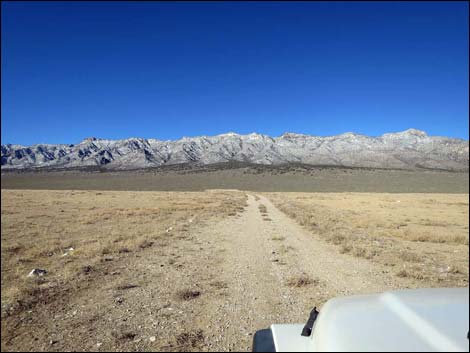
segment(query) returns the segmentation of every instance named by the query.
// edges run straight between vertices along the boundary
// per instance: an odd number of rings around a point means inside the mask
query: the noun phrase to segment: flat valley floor
[[[305,323],[313,306],[320,307],[332,297],[407,288],[468,286],[469,251],[468,246],[468,173],[383,171],[315,170],[317,178],[304,171],[254,172],[240,169],[191,173],[171,171],[165,176],[169,189],[188,184],[199,191],[163,191],[154,173],[72,173],[2,174],[1,207],[1,243],[2,351],[153,351],[217,351],[250,350],[254,332],[275,323]],[[46,275],[27,277],[33,268],[46,269]]]
[[[153,169],[137,171],[71,171],[1,172],[1,187],[7,189],[111,190],[134,191],[203,191],[209,189],[233,189],[260,192],[375,192],[398,193],[469,193],[469,172],[452,172],[432,170],[392,170],[357,168],[321,167],[303,165],[295,166],[290,165],[284,166],[243,165],[233,166],[222,165],[196,166],[170,166]]]

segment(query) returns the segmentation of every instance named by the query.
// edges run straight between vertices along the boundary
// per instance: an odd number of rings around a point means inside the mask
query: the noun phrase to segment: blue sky
[[[90,2],[78,3],[2,2],[2,75],[1,143],[75,143],[88,136],[114,139],[132,137],[174,139],[186,136],[213,135],[230,131],[241,133],[257,132],[277,136],[287,131],[325,136],[351,131],[372,135],[415,128],[427,131],[430,135],[443,135],[468,139],[468,2],[270,2],[169,3],[159,2]]]

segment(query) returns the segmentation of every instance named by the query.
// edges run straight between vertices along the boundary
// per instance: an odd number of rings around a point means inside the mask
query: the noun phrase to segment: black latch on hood
[[[316,319],[319,313],[316,309],[316,307],[314,307],[310,314],[309,318],[307,322],[302,331],[301,336],[305,336],[307,337],[311,335],[313,326]]]

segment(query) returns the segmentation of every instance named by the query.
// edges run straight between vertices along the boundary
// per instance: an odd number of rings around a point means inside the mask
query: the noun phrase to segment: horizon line
[[[258,135],[273,138],[280,138],[288,134],[325,138],[333,137],[350,134],[372,138],[376,138],[391,134],[399,134],[407,132],[416,132],[429,137],[442,137],[460,140],[469,141],[468,139],[457,137],[453,137],[442,135],[429,135],[426,131],[409,127],[408,129],[394,132],[386,132],[380,135],[368,135],[351,131],[348,131],[333,135],[316,135],[286,131],[280,135],[276,136],[254,132],[244,134],[231,131],[215,135],[206,135],[184,136],[174,139],[161,139],[150,137],[151,138],[140,137],[114,138],[104,138],[93,136],[84,137],[77,143],[46,143],[42,142],[30,144],[29,145],[14,143],[10,143],[0,144],[3,146],[13,145],[26,147],[40,145],[73,145],[83,143],[81,142],[89,140],[98,141],[106,140],[117,141],[121,141],[134,139],[155,140],[164,142],[167,141],[179,141],[184,139],[205,138],[210,138],[222,136],[228,136],[232,135],[241,136]]]

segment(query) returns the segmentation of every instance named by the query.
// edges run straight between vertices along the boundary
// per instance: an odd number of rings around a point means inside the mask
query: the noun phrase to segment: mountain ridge
[[[211,136],[183,137],[177,140],[162,140],[133,137],[119,140],[103,139],[92,137],[85,138],[77,144],[36,144],[28,146],[13,144],[1,144],[1,169],[69,168],[85,166],[102,166],[108,169],[134,169],[186,163],[211,164],[233,161],[272,165],[291,163],[297,163],[351,167],[370,167],[398,169],[439,169],[461,171],[468,171],[469,153],[469,142],[463,139],[440,136],[430,136],[425,132],[414,128],[399,132],[389,133],[374,137],[351,132],[330,136],[318,136],[288,132],[276,137],[255,133],[243,135],[232,132]]]

